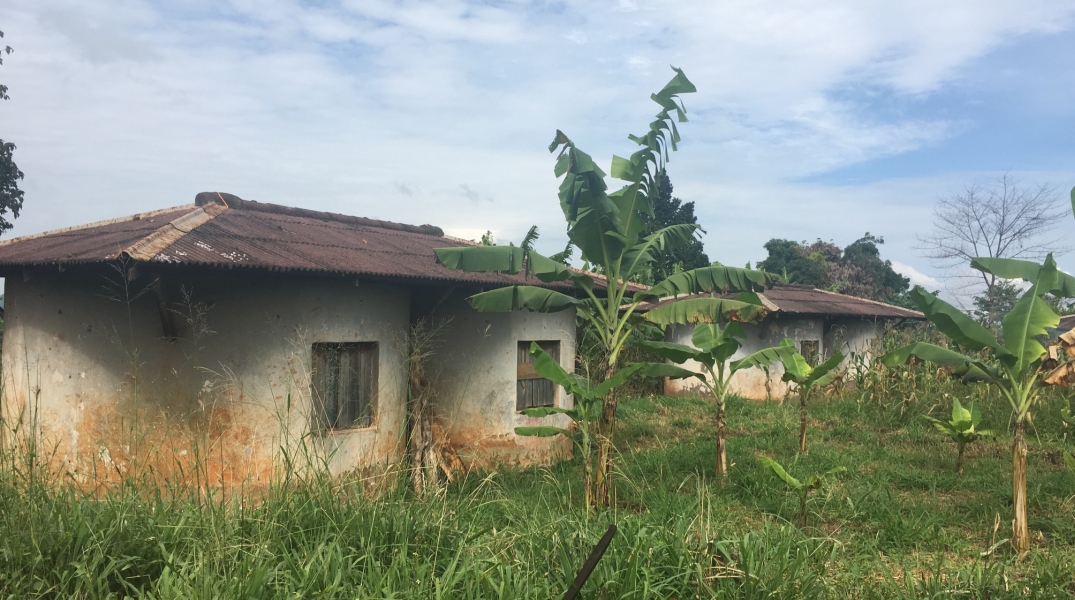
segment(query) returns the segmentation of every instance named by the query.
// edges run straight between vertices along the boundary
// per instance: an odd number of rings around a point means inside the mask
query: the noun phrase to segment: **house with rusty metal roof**
[[[776,346],[785,338],[793,339],[802,355],[823,360],[838,351],[849,357],[845,362],[845,368],[859,368],[868,365],[878,345],[886,323],[896,323],[908,320],[924,320],[924,315],[920,312],[884,303],[796,284],[777,284],[758,295],[768,312],[759,322],[742,324],[747,338],[733,360],[765,348]],[[768,370],[750,369],[741,371],[734,376],[731,383],[733,392],[743,397],[758,399],[782,397],[788,392],[787,385],[781,381],[783,366],[775,365]],[[665,381],[665,392],[669,394],[693,394],[702,392],[694,378]],[[671,325],[666,330],[666,341],[690,345],[694,325]],[[665,299],[653,306],[679,301],[685,297]],[[701,365],[689,363],[688,368],[700,371]]]
[[[464,300],[477,291],[522,282],[524,275],[462,272],[437,264],[433,249],[471,243],[446,237],[438,226],[413,226],[245,200],[228,193],[199,193],[194,203],[0,242],[0,274],[6,278],[3,360],[3,410],[6,424],[39,436],[38,442],[75,478],[89,480],[103,473],[118,473],[140,460],[135,449],[156,448],[157,472],[189,470],[196,455],[208,461],[208,477],[220,482],[264,481],[283,459],[308,456],[340,473],[392,464],[402,455],[410,374],[407,331],[421,320],[438,330],[425,347],[424,384],[431,396],[441,443],[470,465],[544,463],[571,453],[569,440],[515,436],[514,427],[539,423],[520,412],[534,406],[570,406],[571,397],[534,374],[526,348],[536,340],[572,371],[575,357],[575,312],[478,314]],[[565,283],[526,283],[571,289]]]

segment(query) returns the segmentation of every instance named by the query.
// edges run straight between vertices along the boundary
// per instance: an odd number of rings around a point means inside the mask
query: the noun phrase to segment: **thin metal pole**
[[[579,595],[582,588],[605,553],[617,529],[615,525],[611,524],[597,544],[585,562],[572,583],[563,597],[563,600],[575,600]]]

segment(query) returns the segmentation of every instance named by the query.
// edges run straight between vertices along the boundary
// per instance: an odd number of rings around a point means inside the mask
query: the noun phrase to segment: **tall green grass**
[[[148,480],[128,479],[94,492],[41,472],[44,467],[7,448],[0,457],[0,598],[557,598],[610,522],[618,524],[619,532],[583,592],[586,598],[1049,598],[1075,597],[1075,476],[1062,467],[1058,407],[1063,391],[1050,392],[1036,416],[1029,463],[1030,516],[1035,548],[1021,560],[1000,542],[1010,531],[1010,439],[983,442],[969,448],[965,476],[954,475],[955,446],[917,416],[947,406],[945,396],[982,394],[922,370],[905,381],[890,379],[848,387],[840,397],[811,406],[811,451],[797,458],[797,411],[793,404],[734,402],[729,413],[729,459],[733,464],[727,486],[715,485],[712,407],[701,399],[650,397],[622,401],[620,505],[592,515],[583,510],[580,467],[571,462],[550,467],[469,474],[436,494],[418,498],[403,483],[371,496],[369,480],[314,475],[282,477],[257,494],[223,496],[203,487],[158,486]],[[844,465],[850,472],[811,498],[807,527],[793,526],[798,501],[756,458],[771,455],[796,472],[809,473]],[[1008,411],[995,397],[981,397],[985,426],[1006,432]]]

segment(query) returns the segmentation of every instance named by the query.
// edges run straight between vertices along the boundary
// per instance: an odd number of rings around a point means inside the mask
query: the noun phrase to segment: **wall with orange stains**
[[[524,310],[507,313],[479,313],[470,308],[462,294],[456,294],[443,303],[433,316],[433,322],[442,326],[440,344],[428,361],[427,371],[437,391],[436,412],[455,448],[467,466],[491,467],[498,464],[526,465],[547,464],[571,456],[572,441],[561,436],[540,438],[515,435],[514,428],[519,426],[546,425],[568,428],[572,422],[565,414],[535,419],[516,411],[517,366],[519,341],[556,340],[560,341],[560,365],[571,373],[575,365],[575,313],[573,309],[550,314],[537,313]],[[572,406],[572,397],[559,388],[556,406],[568,408]]]
[[[3,412],[10,441],[35,431],[38,447],[55,465],[82,483],[147,473],[198,480],[213,484],[263,483],[282,462],[284,452],[296,467],[323,465],[336,474],[393,461],[399,456],[406,392],[402,339],[409,320],[409,293],[406,287],[336,278],[242,272],[167,271],[143,274],[125,284],[119,272],[70,269],[63,272],[41,270],[7,280],[5,334],[3,350]],[[325,433],[310,431],[311,415],[309,376],[311,343],[376,340],[380,350],[380,385],[373,427]],[[147,285],[159,275],[178,330],[178,340],[166,340],[157,301]],[[189,304],[205,312],[191,319]]]

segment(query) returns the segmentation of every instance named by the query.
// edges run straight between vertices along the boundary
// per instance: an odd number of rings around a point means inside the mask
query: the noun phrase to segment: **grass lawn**
[[[1021,560],[1002,542],[1011,533],[1010,437],[969,445],[964,476],[954,475],[956,445],[916,417],[932,408],[927,402],[861,403],[853,397],[816,402],[811,408],[807,455],[797,456],[798,405],[731,400],[728,418],[731,474],[725,486],[715,481],[712,407],[701,399],[654,397],[621,401],[619,499],[615,510],[588,514],[583,510],[580,469],[574,462],[543,468],[470,474],[433,497],[418,500],[401,491],[368,499],[355,482],[322,480],[299,486],[277,486],[264,501],[221,508],[193,495],[170,499],[133,485],[120,488],[99,500],[26,482],[5,470],[0,489],[0,597],[301,598],[558,598],[609,522],[621,528],[585,589],[585,598],[1010,598],[1075,596],[1075,478],[1063,465],[1057,397],[1050,397],[1035,414],[1036,431],[1031,431],[1028,488],[1033,550]],[[774,458],[799,477],[845,465],[848,471],[810,497],[807,526],[797,526],[798,498],[756,459],[762,454]],[[994,398],[985,405],[983,426],[1005,432],[1008,411]]]

